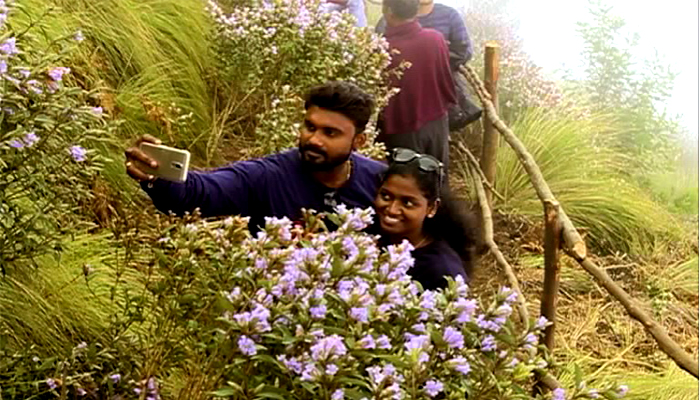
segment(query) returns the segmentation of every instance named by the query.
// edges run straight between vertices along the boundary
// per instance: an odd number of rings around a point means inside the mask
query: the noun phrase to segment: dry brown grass
[[[667,368],[669,360],[639,322],[631,318],[620,304],[594,282],[593,278],[568,257],[562,255],[561,262],[560,294],[558,299],[554,359],[561,365],[577,364],[583,368],[589,379],[625,372],[654,373]],[[673,252],[642,259],[633,259],[623,256],[611,256],[594,260],[603,268],[630,294],[644,304],[647,309],[668,331],[671,337],[690,353],[698,357],[698,295],[686,291],[675,294],[671,288],[664,288],[660,282],[668,282],[669,271],[680,262],[671,260],[682,254]],[[495,239],[513,267],[528,303],[531,316],[538,316],[543,279],[542,224],[519,216],[496,214]],[[507,283],[505,276],[490,256],[485,256],[473,282],[474,291],[480,296],[486,296]]]

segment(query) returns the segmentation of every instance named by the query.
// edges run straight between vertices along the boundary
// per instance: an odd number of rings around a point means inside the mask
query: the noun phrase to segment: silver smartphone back
[[[138,167],[146,173],[150,174],[162,179],[175,182],[186,182],[190,158],[190,151],[144,142],[140,146],[140,150],[155,160],[158,164],[158,168],[155,169],[140,162]]]

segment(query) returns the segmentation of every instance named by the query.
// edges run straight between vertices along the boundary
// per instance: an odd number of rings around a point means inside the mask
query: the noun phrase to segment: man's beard
[[[312,145],[299,143],[299,150],[303,167],[315,172],[325,172],[330,171],[345,163],[350,158],[352,151],[352,147],[345,154],[332,158],[328,156],[327,152]],[[306,153],[306,152],[310,151],[314,153],[320,158],[318,161],[313,159],[308,158]]]

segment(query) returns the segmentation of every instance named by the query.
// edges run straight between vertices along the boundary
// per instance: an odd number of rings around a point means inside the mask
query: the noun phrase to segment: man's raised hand
[[[162,141],[150,135],[147,134],[140,137],[133,146],[126,149],[125,152],[126,159],[125,164],[126,172],[130,177],[139,182],[147,181],[151,182],[156,178],[152,175],[148,174],[138,168],[139,163],[143,163],[145,165],[149,165],[153,168],[158,168],[158,163],[144,152],[140,150],[139,146],[144,142],[159,145]]]

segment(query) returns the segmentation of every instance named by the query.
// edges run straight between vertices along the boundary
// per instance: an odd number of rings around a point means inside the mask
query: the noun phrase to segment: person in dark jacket
[[[377,214],[377,222],[374,228],[379,230],[382,245],[402,243],[406,239],[415,247],[412,253],[416,264],[407,272],[426,289],[432,290],[446,286],[445,276],[457,277],[462,276],[467,283],[472,276],[476,258],[478,228],[474,218],[456,200],[451,197],[442,181],[444,177],[443,166],[434,157],[403,148],[397,148],[391,153],[389,166],[385,174],[374,202],[374,207]]]

